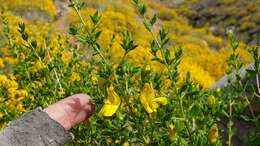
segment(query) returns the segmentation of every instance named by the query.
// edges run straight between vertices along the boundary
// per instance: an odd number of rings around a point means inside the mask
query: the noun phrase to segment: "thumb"
[[[67,130],[78,124],[83,121],[84,121],[90,117],[94,110],[95,109],[93,103],[92,105],[91,99],[88,95],[84,94],[78,94],[68,97],[49,106],[45,109],[44,110],[51,118],[59,123]]]

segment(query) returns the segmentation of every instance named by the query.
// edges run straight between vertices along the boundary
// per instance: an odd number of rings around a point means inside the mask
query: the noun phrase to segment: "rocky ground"
[[[189,18],[189,22],[195,27],[203,27],[208,26],[209,30],[214,34],[220,36],[224,36],[227,30],[232,29],[237,32],[241,40],[242,40],[249,44],[256,45],[260,45],[260,0],[178,0],[174,1],[170,0],[157,0],[157,1],[175,9],[180,9],[179,13],[180,12],[185,12],[182,9],[186,7],[189,11],[182,14]]]

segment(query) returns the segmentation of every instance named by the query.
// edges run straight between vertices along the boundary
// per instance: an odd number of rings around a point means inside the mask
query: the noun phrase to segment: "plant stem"
[[[229,106],[229,121],[228,132],[229,130],[228,137],[228,146],[232,146],[232,135],[233,137],[232,128],[232,124],[233,126],[232,122],[233,124],[232,119],[232,103],[230,98],[229,103],[230,101]]]
[[[128,82],[126,77],[125,80],[125,96],[123,97],[128,97],[128,91],[129,93],[128,86]],[[134,116],[134,112],[133,112],[128,99],[124,98],[125,101],[132,115]]]
[[[257,73],[256,77],[257,87],[258,93],[260,96],[260,90],[259,79],[259,75]]]
[[[87,25],[82,16],[79,9],[75,6],[77,5],[74,5],[73,7],[77,14],[80,19],[80,20],[82,23],[87,29],[86,30],[89,35],[90,33],[88,30]]]
[[[148,31],[150,32],[152,36],[159,48],[161,52],[162,58],[164,62],[164,63],[169,71],[169,67],[165,59],[162,46],[159,42],[155,35],[153,31],[151,30],[152,31]],[[147,23],[147,20],[144,16],[144,22]]]
[[[58,74],[56,70],[56,68],[53,69],[55,77],[59,86],[63,93],[64,90],[60,82],[60,80]],[[52,59],[51,61],[51,58],[50,53],[49,52],[46,46],[46,45],[44,47],[45,51],[46,50],[48,57],[48,58],[51,64]],[[45,45],[46,43],[44,42]],[[53,64],[52,63],[52,65],[53,65]]]
[[[79,17],[81,22],[86,28],[87,34],[90,35],[90,33],[87,27],[87,25],[82,16],[79,9],[74,5],[73,7]],[[93,44],[90,44],[93,49],[97,52],[102,59],[107,66],[108,64],[108,62],[103,55],[97,46]],[[94,29],[96,29],[96,26],[94,26]]]
[[[189,139],[191,143],[191,146],[193,144],[192,133],[188,125],[188,124],[185,114],[183,106],[183,98],[185,95],[186,94],[183,95],[179,98],[179,102],[181,107],[179,108],[181,108],[182,116],[184,119],[184,124],[189,136]]]
[[[150,144],[153,144],[153,139],[154,135],[153,137],[154,133],[154,123],[152,117],[151,119],[151,115],[148,114],[148,118],[151,125],[151,131],[150,140]]]

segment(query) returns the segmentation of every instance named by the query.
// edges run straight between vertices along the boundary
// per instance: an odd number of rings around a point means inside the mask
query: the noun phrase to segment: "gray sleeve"
[[[7,128],[0,132],[0,146],[61,146],[65,144],[67,142],[73,139],[73,135],[67,131],[58,123],[49,117],[48,114],[43,111],[39,108],[36,109],[26,114],[25,114],[20,118],[8,124]]]

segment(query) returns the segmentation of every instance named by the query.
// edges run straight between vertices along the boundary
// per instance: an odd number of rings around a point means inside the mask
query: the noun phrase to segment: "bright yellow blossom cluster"
[[[73,72],[71,76],[71,80],[72,82],[77,81],[79,81],[81,79],[78,73],[74,72]]]
[[[27,10],[28,13],[28,10],[38,9],[46,13],[52,17],[54,17],[55,16],[57,12],[56,7],[53,1],[51,0],[43,0],[45,1],[39,0],[28,1],[20,0],[0,0],[0,3],[4,6],[13,11],[17,11],[15,12],[19,13],[19,11]]]
[[[28,94],[26,90],[20,89],[15,77],[13,76],[12,75],[9,79],[6,75],[0,75],[0,89],[1,93],[0,98],[1,103],[0,106],[1,109],[5,107],[6,107],[6,112],[0,111],[1,119],[5,119],[7,115],[5,114],[15,114],[15,117],[26,111],[26,109],[23,103],[24,100],[26,100],[30,98],[31,102],[33,99],[33,97]],[[5,121],[0,120],[0,127],[5,126]]]
[[[184,59],[190,60],[189,65],[194,67],[187,67],[186,63],[181,64],[183,73],[190,71],[196,79],[204,88],[208,88],[214,82],[224,74],[227,66],[226,61],[218,58],[226,58],[230,51],[225,43],[221,38],[214,36],[206,30],[206,28],[195,29],[189,25],[187,20],[182,17],[180,17],[177,10],[169,8],[157,3],[149,2],[149,6],[156,12],[161,21],[162,25],[169,29],[171,35],[170,38],[174,43],[174,44],[183,46],[184,54]],[[134,32],[136,42],[141,45],[140,48],[148,48],[149,41],[151,37],[141,22],[136,21],[136,13],[134,9],[129,6],[133,3],[129,0],[122,0],[109,2],[103,0],[99,0],[94,2],[88,2],[88,7],[81,11],[83,18],[87,22],[87,26],[91,28],[90,18],[88,16],[95,13],[96,8],[102,7],[102,20],[99,28],[102,32],[99,41],[103,48],[107,48],[106,52],[110,52],[113,62],[116,64],[123,55],[124,51],[120,45],[122,42],[122,32],[129,30]],[[44,43],[44,37],[49,36],[50,30],[53,27],[57,26],[57,24],[41,23],[29,25],[28,32],[38,42],[38,46]],[[143,65],[143,63],[149,64],[152,69],[161,71],[163,67],[158,63],[154,63],[150,61],[143,61],[151,58],[150,49],[141,49],[130,53],[130,61],[134,62],[137,66]],[[55,8],[53,1],[36,2],[38,1],[30,2],[15,0],[17,5],[21,5],[21,10],[23,6],[40,7],[54,16]],[[49,47],[53,49],[49,51],[52,57],[58,52],[59,52],[65,42],[63,37],[58,38],[59,35],[50,35],[51,40],[52,40]],[[61,19],[70,24],[77,24],[79,21],[76,16],[75,12],[69,12]],[[238,51],[245,63],[249,63],[251,59],[249,55],[245,50],[246,46],[242,43],[241,43]],[[8,19],[12,27],[17,26],[18,22],[25,21],[11,13],[7,12],[5,14]],[[66,62],[70,62],[70,55],[63,52],[62,59]],[[3,59],[8,63],[17,62],[14,58],[7,57]],[[111,48],[108,48],[113,35],[116,36]],[[8,5],[15,2],[11,1],[4,1],[1,3]],[[199,74],[195,74],[199,70],[204,70]],[[14,34],[19,35],[17,31],[13,31]],[[205,76],[211,80],[203,79]],[[40,6],[44,4],[44,8]],[[59,42],[55,42],[55,40],[59,40]],[[141,50],[145,53],[140,53]],[[17,41],[21,41],[19,38]]]
[[[196,29],[189,25],[188,21],[182,17],[180,17],[176,11],[157,3],[149,2],[149,6],[156,12],[159,18],[162,17],[161,20],[162,25],[169,29],[171,35],[170,36],[171,41],[176,45],[183,46],[184,56],[184,62],[180,66],[184,77],[186,72],[191,72],[196,81],[205,88],[209,87],[219,78],[225,74],[227,64],[225,60],[218,58],[226,58],[231,52],[226,43],[219,37],[217,37],[210,33],[204,28]],[[126,5],[131,5],[131,1],[116,1],[110,2],[100,0],[93,2],[89,2],[89,7],[81,11],[84,19],[85,19],[89,27],[91,27],[90,20],[86,14],[93,14],[96,10],[92,8],[103,7],[102,20],[100,27],[102,33],[99,42],[105,49],[108,46],[113,35],[116,36],[111,48],[105,51],[111,52],[114,63],[118,62],[123,55],[124,51],[120,45],[122,42],[122,32],[125,30],[131,30],[135,35],[136,42],[141,45],[132,52],[129,53],[129,61],[138,66],[149,65],[152,70],[162,71],[164,67],[158,63],[151,61],[152,56],[148,45],[151,38],[149,34],[139,21],[135,21],[136,13],[131,7],[127,7]],[[246,47],[242,42],[239,46],[238,51],[245,63],[250,63],[252,59],[245,49]],[[72,24],[80,21],[73,16],[77,16],[71,12],[66,16],[66,20]],[[123,12],[119,7],[125,7]]]

